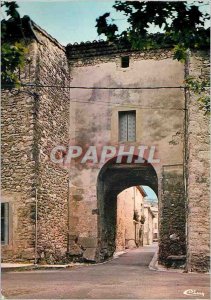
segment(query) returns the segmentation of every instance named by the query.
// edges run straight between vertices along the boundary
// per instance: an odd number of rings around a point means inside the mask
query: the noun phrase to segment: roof
[[[46,37],[53,43],[58,46],[58,47],[64,51],[66,51],[65,47],[63,46],[54,38],[43,29],[39,26],[33,21],[32,21],[30,17],[26,15],[25,15],[20,19],[19,24],[16,19],[10,18],[10,19],[6,21],[9,25],[7,27],[7,34],[5,40],[9,40],[30,39],[35,39],[38,43],[42,43],[37,34],[37,32],[41,33],[42,34]]]
[[[140,53],[140,51],[145,53],[153,51],[163,51],[172,48],[172,43],[169,42],[164,45],[161,43],[163,34],[162,33],[150,34],[161,46],[158,48],[147,50],[136,50],[132,49],[130,45],[125,42],[120,41],[110,42],[102,40],[97,41],[95,40],[91,42],[90,41],[78,43],[70,44],[69,43],[66,47],[61,45],[58,41],[39,26],[28,16],[24,16],[21,20],[22,31],[19,26],[15,26],[15,29],[13,33],[13,38],[23,38],[23,33],[26,38],[35,38],[40,43],[39,39],[36,35],[36,30],[44,35],[56,45],[67,53],[68,58],[73,61],[78,59],[91,58],[102,56],[116,55],[117,54],[126,55],[132,53]],[[18,25],[14,23],[13,25]]]
[[[144,204],[144,208],[148,209],[149,212],[152,216],[152,218],[155,218],[155,215],[152,210],[150,205],[148,204]]]
[[[102,56],[114,54],[117,54],[125,52],[131,52],[131,49],[124,44],[118,43],[112,43],[107,41],[103,41],[103,40],[98,41],[94,40],[96,41],[90,42],[88,41],[84,43],[85,42],[79,43],[81,44],[76,43],[72,45],[73,44],[68,44],[66,47],[67,54],[68,58],[73,59],[83,58],[92,57]],[[133,52],[135,51],[134,49]]]
[[[147,196],[147,195],[145,191],[142,187],[143,186],[137,186],[137,188],[144,198],[145,197]]]
[[[61,49],[65,51],[65,47],[62,45],[53,37],[38,25],[33,21],[30,19],[31,24],[34,29],[38,31],[50,40]]]

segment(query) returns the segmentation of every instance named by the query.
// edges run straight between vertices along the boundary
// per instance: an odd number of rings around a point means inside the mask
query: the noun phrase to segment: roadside
[[[148,246],[128,251],[117,258],[102,264],[94,264],[86,266],[78,266],[74,268],[52,269],[44,269],[18,272],[9,271],[2,274],[2,280],[3,294],[6,298],[13,299],[169,299],[209,299],[209,289],[210,283],[208,274],[201,274],[166,272],[159,272],[150,270],[149,265],[153,257],[156,250],[154,246]]]

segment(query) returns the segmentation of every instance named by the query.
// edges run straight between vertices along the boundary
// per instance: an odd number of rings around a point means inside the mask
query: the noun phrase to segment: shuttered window
[[[121,111],[123,112],[119,112],[119,141],[136,141],[136,112],[134,111]]]
[[[1,244],[8,244],[9,240],[9,203],[1,203]]]

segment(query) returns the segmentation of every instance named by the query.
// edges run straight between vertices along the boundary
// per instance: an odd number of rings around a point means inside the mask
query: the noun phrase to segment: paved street
[[[2,282],[3,294],[6,298],[27,299],[82,299],[86,298],[91,299],[174,299],[209,299],[209,274],[192,274],[172,272],[153,271],[149,270],[148,266],[154,254],[155,247],[145,246],[143,248],[132,250],[113,260],[107,263],[97,265],[81,266],[59,270],[44,270],[2,273]],[[184,295],[183,292],[190,289],[195,290],[195,293],[204,293],[204,295]]]

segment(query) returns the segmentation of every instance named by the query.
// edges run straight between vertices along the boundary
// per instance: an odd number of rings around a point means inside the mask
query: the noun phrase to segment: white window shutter
[[[127,141],[127,114],[123,113],[120,113],[119,116],[119,140],[122,141]]]
[[[134,111],[121,111],[123,112],[119,112],[119,140],[120,142],[127,141],[136,141],[136,112]]]
[[[128,136],[127,140],[130,141],[135,141],[136,139],[136,123],[135,112],[133,111],[129,112],[128,113]]]

